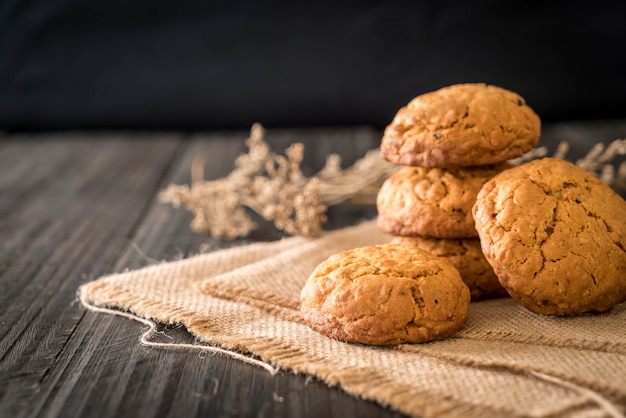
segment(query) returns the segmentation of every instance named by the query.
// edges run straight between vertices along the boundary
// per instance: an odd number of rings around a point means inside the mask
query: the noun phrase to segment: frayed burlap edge
[[[273,376],[282,369],[297,374],[305,374],[318,377],[330,387],[340,386],[348,394],[362,399],[376,402],[384,406],[412,416],[436,417],[483,416],[502,417],[502,411],[486,411],[484,407],[477,410],[474,406],[448,399],[434,399],[427,393],[417,397],[415,393],[400,392],[393,390],[394,382],[381,374],[376,375],[368,374],[365,378],[348,367],[328,369],[321,366],[323,359],[312,358],[310,354],[270,339],[246,338],[239,336],[212,335],[208,340],[204,337],[206,321],[202,318],[198,318],[196,313],[175,308],[168,308],[158,303],[137,301],[136,296],[122,291],[108,293],[110,300],[92,299],[94,288],[100,287],[101,283],[93,282],[80,287],[78,291],[78,299],[85,308],[91,311],[121,316],[136,320],[150,327],[142,336],[140,343],[151,346],[173,349],[196,349],[228,356],[265,369]],[[154,334],[159,318],[164,316],[177,319],[176,323],[184,325],[188,331],[201,340],[211,345],[199,345],[151,342],[150,337]]]
[[[592,382],[576,379],[564,373],[554,372],[548,374],[540,367],[535,367],[513,361],[492,360],[488,361],[456,352],[452,356],[450,352],[434,349],[428,344],[400,345],[395,348],[404,351],[413,352],[473,367],[504,369],[518,373],[530,373],[541,379],[548,380],[574,389],[590,399],[596,400],[599,405],[606,404],[604,409],[612,412],[614,416],[620,416],[618,410],[609,402],[595,392],[600,392],[625,402],[626,398],[612,387],[601,382]],[[272,313],[293,321],[303,322],[297,306],[293,302],[265,292],[256,292],[245,287],[225,286],[224,282],[214,287],[206,286],[206,281],[203,291],[209,295],[235,301],[251,304]],[[551,346],[557,348],[574,348],[580,350],[625,353],[625,348],[622,344],[616,343],[585,341],[582,348],[580,340],[562,341],[558,345],[550,338],[540,338],[530,342],[528,338],[514,336],[510,334],[504,339],[502,335],[492,335],[490,340],[497,343],[522,344],[533,346]],[[469,341],[474,338],[465,335],[461,337],[451,337],[449,341],[460,340]],[[486,342],[491,341],[481,334],[481,339],[473,339],[478,342]],[[487,301],[492,303],[497,301]]]
[[[207,326],[206,319],[189,310],[165,306],[161,303],[138,300],[136,295],[120,290],[107,289],[106,298],[102,298],[102,286],[108,286],[100,280],[82,285],[78,292],[78,297],[83,306],[89,310],[124,316],[140,321],[150,327],[141,340],[142,344],[166,348],[195,349],[223,354],[263,368],[273,375],[281,369],[286,369],[297,374],[302,373],[317,376],[329,386],[339,386],[348,393],[363,399],[375,401],[380,404],[410,415],[429,417],[488,416],[498,417],[506,415],[507,411],[493,410],[483,405],[472,405],[448,398],[434,399],[431,393],[418,394],[394,389],[394,382],[389,380],[384,374],[362,376],[359,372],[348,367],[328,369],[324,365],[324,359],[312,358],[311,353],[301,351],[275,340],[223,335],[212,335]],[[530,374],[536,379],[546,381],[579,393],[581,397],[581,404],[573,406],[578,410],[597,405],[609,417],[623,417],[620,411],[603,397],[585,388],[560,379],[559,377],[526,370],[514,370],[509,365],[495,364],[473,364],[469,358],[465,365],[487,369],[499,370],[514,374]],[[199,345],[168,343],[154,343],[149,340],[154,331],[156,323],[165,317],[175,319],[174,323],[183,325],[194,335],[210,345]],[[451,359],[441,359],[458,364],[458,359]]]
[[[307,240],[294,241],[290,238],[276,243],[255,244],[198,256],[189,259],[149,266],[142,269],[105,277],[82,286],[78,292],[79,299],[87,309],[130,317],[148,325],[149,329],[142,338],[142,343],[167,348],[191,348],[225,354],[259,366],[274,374],[281,369],[316,376],[330,386],[338,386],[348,393],[364,399],[372,400],[407,414],[421,416],[524,416],[527,403],[519,410],[509,405],[511,401],[486,403],[473,396],[473,390],[433,392],[431,385],[444,376],[466,376],[471,387],[480,386],[483,377],[498,383],[485,386],[502,393],[497,399],[510,392],[498,390],[518,383],[529,389],[533,399],[545,390],[550,391],[558,405],[542,402],[538,412],[536,408],[533,413],[541,415],[587,411],[601,412],[606,416],[620,416],[608,401],[586,389],[548,374],[535,372],[521,367],[507,367],[506,363],[475,361],[472,357],[446,358],[440,353],[429,353],[426,344],[421,352],[398,349],[361,348],[338,342],[329,345],[331,340],[315,333],[298,321],[289,320],[285,312],[294,311],[292,302],[276,299],[252,292],[240,298],[239,302],[210,296],[198,291],[198,283],[222,283],[223,273],[237,271],[253,262],[273,256],[278,252],[291,250],[297,242],[308,249]],[[182,325],[206,345],[167,343],[155,343],[149,338],[155,331],[156,323]],[[368,365],[376,357],[400,364],[415,363],[408,380],[396,371],[395,380],[385,375],[385,367]],[[310,345],[321,344],[332,347],[331,351],[314,349]],[[355,361],[352,368],[346,354],[356,359],[363,355],[366,361]],[[422,385],[415,385],[414,373],[422,375]],[[250,271],[254,279],[249,284],[257,283],[259,276]],[[526,403],[529,396],[523,396]]]

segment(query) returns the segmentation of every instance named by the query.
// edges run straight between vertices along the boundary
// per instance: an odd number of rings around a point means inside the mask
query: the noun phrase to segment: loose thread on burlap
[[[612,418],[626,418],[626,416],[620,411],[609,401],[594,391],[565,380],[563,380],[554,376],[535,371],[529,371],[528,373],[539,379],[546,381],[579,393],[586,398],[595,403]]]
[[[163,262],[161,261],[148,256],[134,241],[131,241],[130,244],[133,249],[149,264],[159,264]]]
[[[144,331],[140,338],[140,343],[145,346],[161,348],[182,349],[190,349],[226,355],[249,364],[263,368],[273,376],[277,374],[280,369],[261,360],[249,357],[237,352],[213,346],[182,343],[169,343],[155,342],[150,340],[153,335],[159,333],[155,322],[127,312],[106,308],[99,307],[88,302],[83,294],[80,291],[78,297],[82,305],[89,311],[101,313],[111,314],[132,319],[148,326],[148,330]]]

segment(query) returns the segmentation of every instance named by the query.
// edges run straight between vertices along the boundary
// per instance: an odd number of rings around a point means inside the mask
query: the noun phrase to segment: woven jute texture
[[[531,313],[509,298],[472,302],[469,321],[462,330],[450,338],[425,344],[375,347],[340,342],[315,333],[303,323],[298,313],[299,291],[315,266],[330,255],[341,250],[390,241],[371,220],[352,227],[327,233],[319,239],[295,237],[269,243],[258,243],[195,256],[182,260],[152,265],[138,270],[107,276],[81,286],[78,296],[86,308],[127,315],[164,324],[182,324],[203,343],[254,358],[280,369],[313,375],[354,395],[383,404],[409,415],[428,417],[478,416],[482,417],[541,416],[595,417],[622,416],[626,407],[626,303],[600,315],[584,315],[562,318],[541,316]]]

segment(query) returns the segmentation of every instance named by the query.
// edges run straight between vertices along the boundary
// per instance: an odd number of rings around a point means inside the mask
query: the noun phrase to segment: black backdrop
[[[257,121],[269,126],[369,124],[382,127],[389,122],[399,107],[421,93],[459,82],[486,82],[508,88],[523,95],[544,121],[626,117],[626,1],[569,2],[565,1],[362,1],[308,2],[304,5],[294,1],[126,0],[0,0],[0,129],[132,128],[143,129],[182,129],[247,128]]]

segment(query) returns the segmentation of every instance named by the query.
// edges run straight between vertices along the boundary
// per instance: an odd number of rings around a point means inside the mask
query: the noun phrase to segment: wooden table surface
[[[281,370],[275,377],[260,368],[220,355],[208,355],[192,349],[171,350],[140,345],[139,340],[144,325],[131,319],[86,311],[76,300],[76,289],[82,284],[104,275],[145,266],[157,260],[173,260],[199,253],[204,248],[216,249],[263,240],[276,240],[282,235],[269,224],[264,224],[248,238],[227,242],[193,233],[189,227],[192,214],[159,201],[158,193],[170,184],[189,184],[191,161],[202,152],[211,157],[204,171],[207,180],[225,176],[232,170],[235,157],[245,151],[246,130],[202,133],[96,132],[15,133],[0,135],[0,417],[192,417],[199,416],[346,417],[390,417],[402,415],[370,401],[358,399],[312,378]],[[305,144],[304,173],[310,175],[321,168],[327,155],[337,152],[344,157],[344,168],[380,144],[381,131],[369,127],[268,130],[267,141],[280,154],[293,141]],[[610,121],[566,122],[543,126],[542,144],[554,149],[558,141],[567,140],[572,146],[568,160],[584,155],[593,144],[626,137],[626,120]],[[330,209],[327,229],[348,225],[357,219],[376,216],[373,208],[360,209],[337,206]],[[194,341],[184,330],[173,327],[161,330],[179,341]]]

